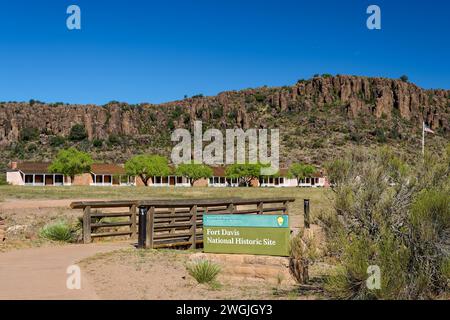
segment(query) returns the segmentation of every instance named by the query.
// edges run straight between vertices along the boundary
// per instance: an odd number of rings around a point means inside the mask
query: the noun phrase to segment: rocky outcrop
[[[391,119],[398,117],[419,125],[424,119],[434,130],[439,128],[446,133],[450,132],[450,90],[424,90],[413,84],[391,79],[348,76],[324,76],[298,82],[295,86],[276,88],[261,88],[238,91],[223,92],[214,97],[197,97],[159,105],[142,104],[138,105],[130,105],[123,103],[113,102],[104,106],[31,103],[0,103],[0,146],[6,147],[20,139],[21,132],[26,128],[37,128],[42,135],[51,135],[68,136],[73,125],[80,123],[84,124],[90,139],[105,139],[112,134],[130,136],[138,139],[178,127],[187,127],[195,120],[200,119],[222,128],[231,126],[244,127],[264,127],[270,118],[312,112],[316,108],[330,107],[330,117],[334,116],[332,107],[345,111],[350,119],[362,115],[372,115],[378,118]]]

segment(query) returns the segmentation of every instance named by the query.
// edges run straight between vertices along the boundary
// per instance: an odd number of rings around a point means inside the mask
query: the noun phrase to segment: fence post
[[[91,208],[90,206],[86,206],[84,209],[83,222],[83,242],[86,244],[91,242]]]
[[[304,224],[305,228],[310,228],[310,200],[308,199],[304,199]]]
[[[132,238],[136,238],[137,234],[136,213],[136,205],[132,205],[130,208],[131,217],[130,215],[131,223],[131,236]]]
[[[175,216],[176,212],[175,208],[171,208],[170,211],[171,213],[170,214],[174,217],[170,220],[170,224],[175,224],[176,221]],[[173,227],[170,231],[171,234],[174,234],[176,231],[175,227],[174,229]]]
[[[283,201],[283,208],[284,206],[283,213],[284,215],[288,215],[289,213],[289,201],[285,201],[284,203]]]
[[[235,209],[235,207],[233,203],[230,203],[228,206],[228,211],[232,214],[234,213]]]
[[[258,214],[263,214],[264,210],[263,212],[263,202],[259,202],[258,204],[257,211],[258,209]]]
[[[197,205],[195,205],[191,207],[191,245],[191,249],[196,249],[196,238],[197,220]]]
[[[155,207],[151,206],[149,210],[147,211],[146,228],[146,234],[145,247],[148,248],[153,249],[154,241],[154,221]]]
[[[138,244],[138,248],[145,248],[146,240],[146,236],[147,212],[147,208],[145,207],[139,207],[139,229]]]

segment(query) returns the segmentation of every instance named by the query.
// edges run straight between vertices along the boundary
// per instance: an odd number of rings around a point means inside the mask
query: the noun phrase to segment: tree
[[[71,179],[73,183],[75,175],[85,173],[90,171],[93,161],[90,155],[84,152],[79,151],[72,147],[72,148],[61,150],[58,154],[56,158],[52,163],[49,168],[50,172],[55,173],[60,173],[69,176]]]
[[[201,179],[206,179],[210,178],[213,174],[213,172],[211,168],[203,164],[193,163],[188,163],[184,164],[181,164],[176,168],[175,173],[177,176],[181,176],[185,177],[190,180],[191,187],[192,186],[193,186],[195,182]]]
[[[402,75],[400,78],[400,80],[404,82],[408,82],[409,79],[407,75]]]
[[[295,163],[289,168],[288,175],[297,179],[298,186],[300,184],[300,180],[305,179],[303,178],[311,177],[316,171],[316,170],[313,166],[309,165],[305,165],[300,163]]]
[[[225,171],[226,178],[237,179],[241,179],[246,186],[250,186],[251,181],[254,179],[258,179],[261,175],[261,164],[252,164],[247,163],[243,164],[233,164],[227,167]]]
[[[146,187],[148,185],[148,181],[151,177],[156,176],[166,177],[170,174],[170,170],[167,158],[162,156],[154,155],[137,155],[126,162],[125,167],[126,173],[131,176],[139,176]]]
[[[87,133],[85,128],[83,124],[76,124],[70,129],[69,139],[73,141],[81,141],[87,138]]]

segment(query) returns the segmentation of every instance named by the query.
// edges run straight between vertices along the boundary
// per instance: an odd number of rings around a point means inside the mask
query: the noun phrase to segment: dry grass
[[[303,199],[308,197],[311,201],[311,214],[313,218],[322,210],[330,208],[332,194],[329,190],[317,188],[223,188],[201,187],[190,188],[174,187],[95,187],[83,186],[59,187],[34,187],[12,186],[0,186],[0,197],[6,200],[21,199],[124,199],[163,199],[186,198],[227,198],[232,197],[249,198],[272,197],[292,197],[297,200],[291,205],[291,214],[298,214],[303,213]]]

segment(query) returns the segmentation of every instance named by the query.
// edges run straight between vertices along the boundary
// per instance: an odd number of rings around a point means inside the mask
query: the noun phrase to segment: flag
[[[424,131],[430,133],[434,134],[434,131],[432,130],[431,129],[428,125],[424,123]]]

